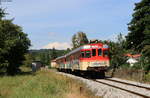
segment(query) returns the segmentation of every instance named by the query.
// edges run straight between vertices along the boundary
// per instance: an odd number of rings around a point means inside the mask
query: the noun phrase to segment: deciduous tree
[[[72,42],[73,48],[76,48],[82,45],[87,44],[89,43],[88,39],[86,35],[86,33],[82,32],[77,32],[77,34],[74,34],[72,38]]]

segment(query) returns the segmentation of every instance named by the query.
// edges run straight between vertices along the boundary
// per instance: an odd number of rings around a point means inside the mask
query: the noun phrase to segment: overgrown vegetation
[[[76,82],[78,81],[69,78],[65,76],[60,75],[48,70],[39,71],[39,72],[32,74],[30,73],[30,69],[28,68],[23,68],[24,72],[23,71],[21,75],[17,75],[13,77],[10,76],[0,77],[0,98],[95,98],[92,93],[87,90],[81,82]],[[84,88],[83,89],[82,93],[80,93],[80,87]]]

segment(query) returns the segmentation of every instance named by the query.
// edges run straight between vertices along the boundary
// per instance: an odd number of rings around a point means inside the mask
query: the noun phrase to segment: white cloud
[[[64,49],[71,48],[71,45],[70,44],[66,42],[61,42],[63,43],[59,42],[51,42],[53,43],[49,43],[48,45],[42,47],[42,49],[50,49],[54,48],[57,49],[61,49],[59,50]]]

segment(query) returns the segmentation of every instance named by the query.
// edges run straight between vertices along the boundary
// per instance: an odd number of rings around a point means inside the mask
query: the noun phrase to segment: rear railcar
[[[61,56],[61,57],[56,58],[57,69],[61,71],[64,71],[66,68],[66,60],[65,56]]]

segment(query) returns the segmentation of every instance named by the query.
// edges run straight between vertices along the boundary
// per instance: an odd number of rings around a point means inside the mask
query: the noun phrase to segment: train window
[[[84,58],[84,52],[82,50],[81,55],[81,57]]]
[[[92,49],[92,56],[96,56],[96,49]]]
[[[91,51],[85,51],[85,58],[90,58],[91,56]]]
[[[108,50],[104,50],[103,53],[104,53],[104,57],[106,57],[110,54],[108,54]]]
[[[101,56],[102,54],[102,49],[98,49],[98,56]]]

